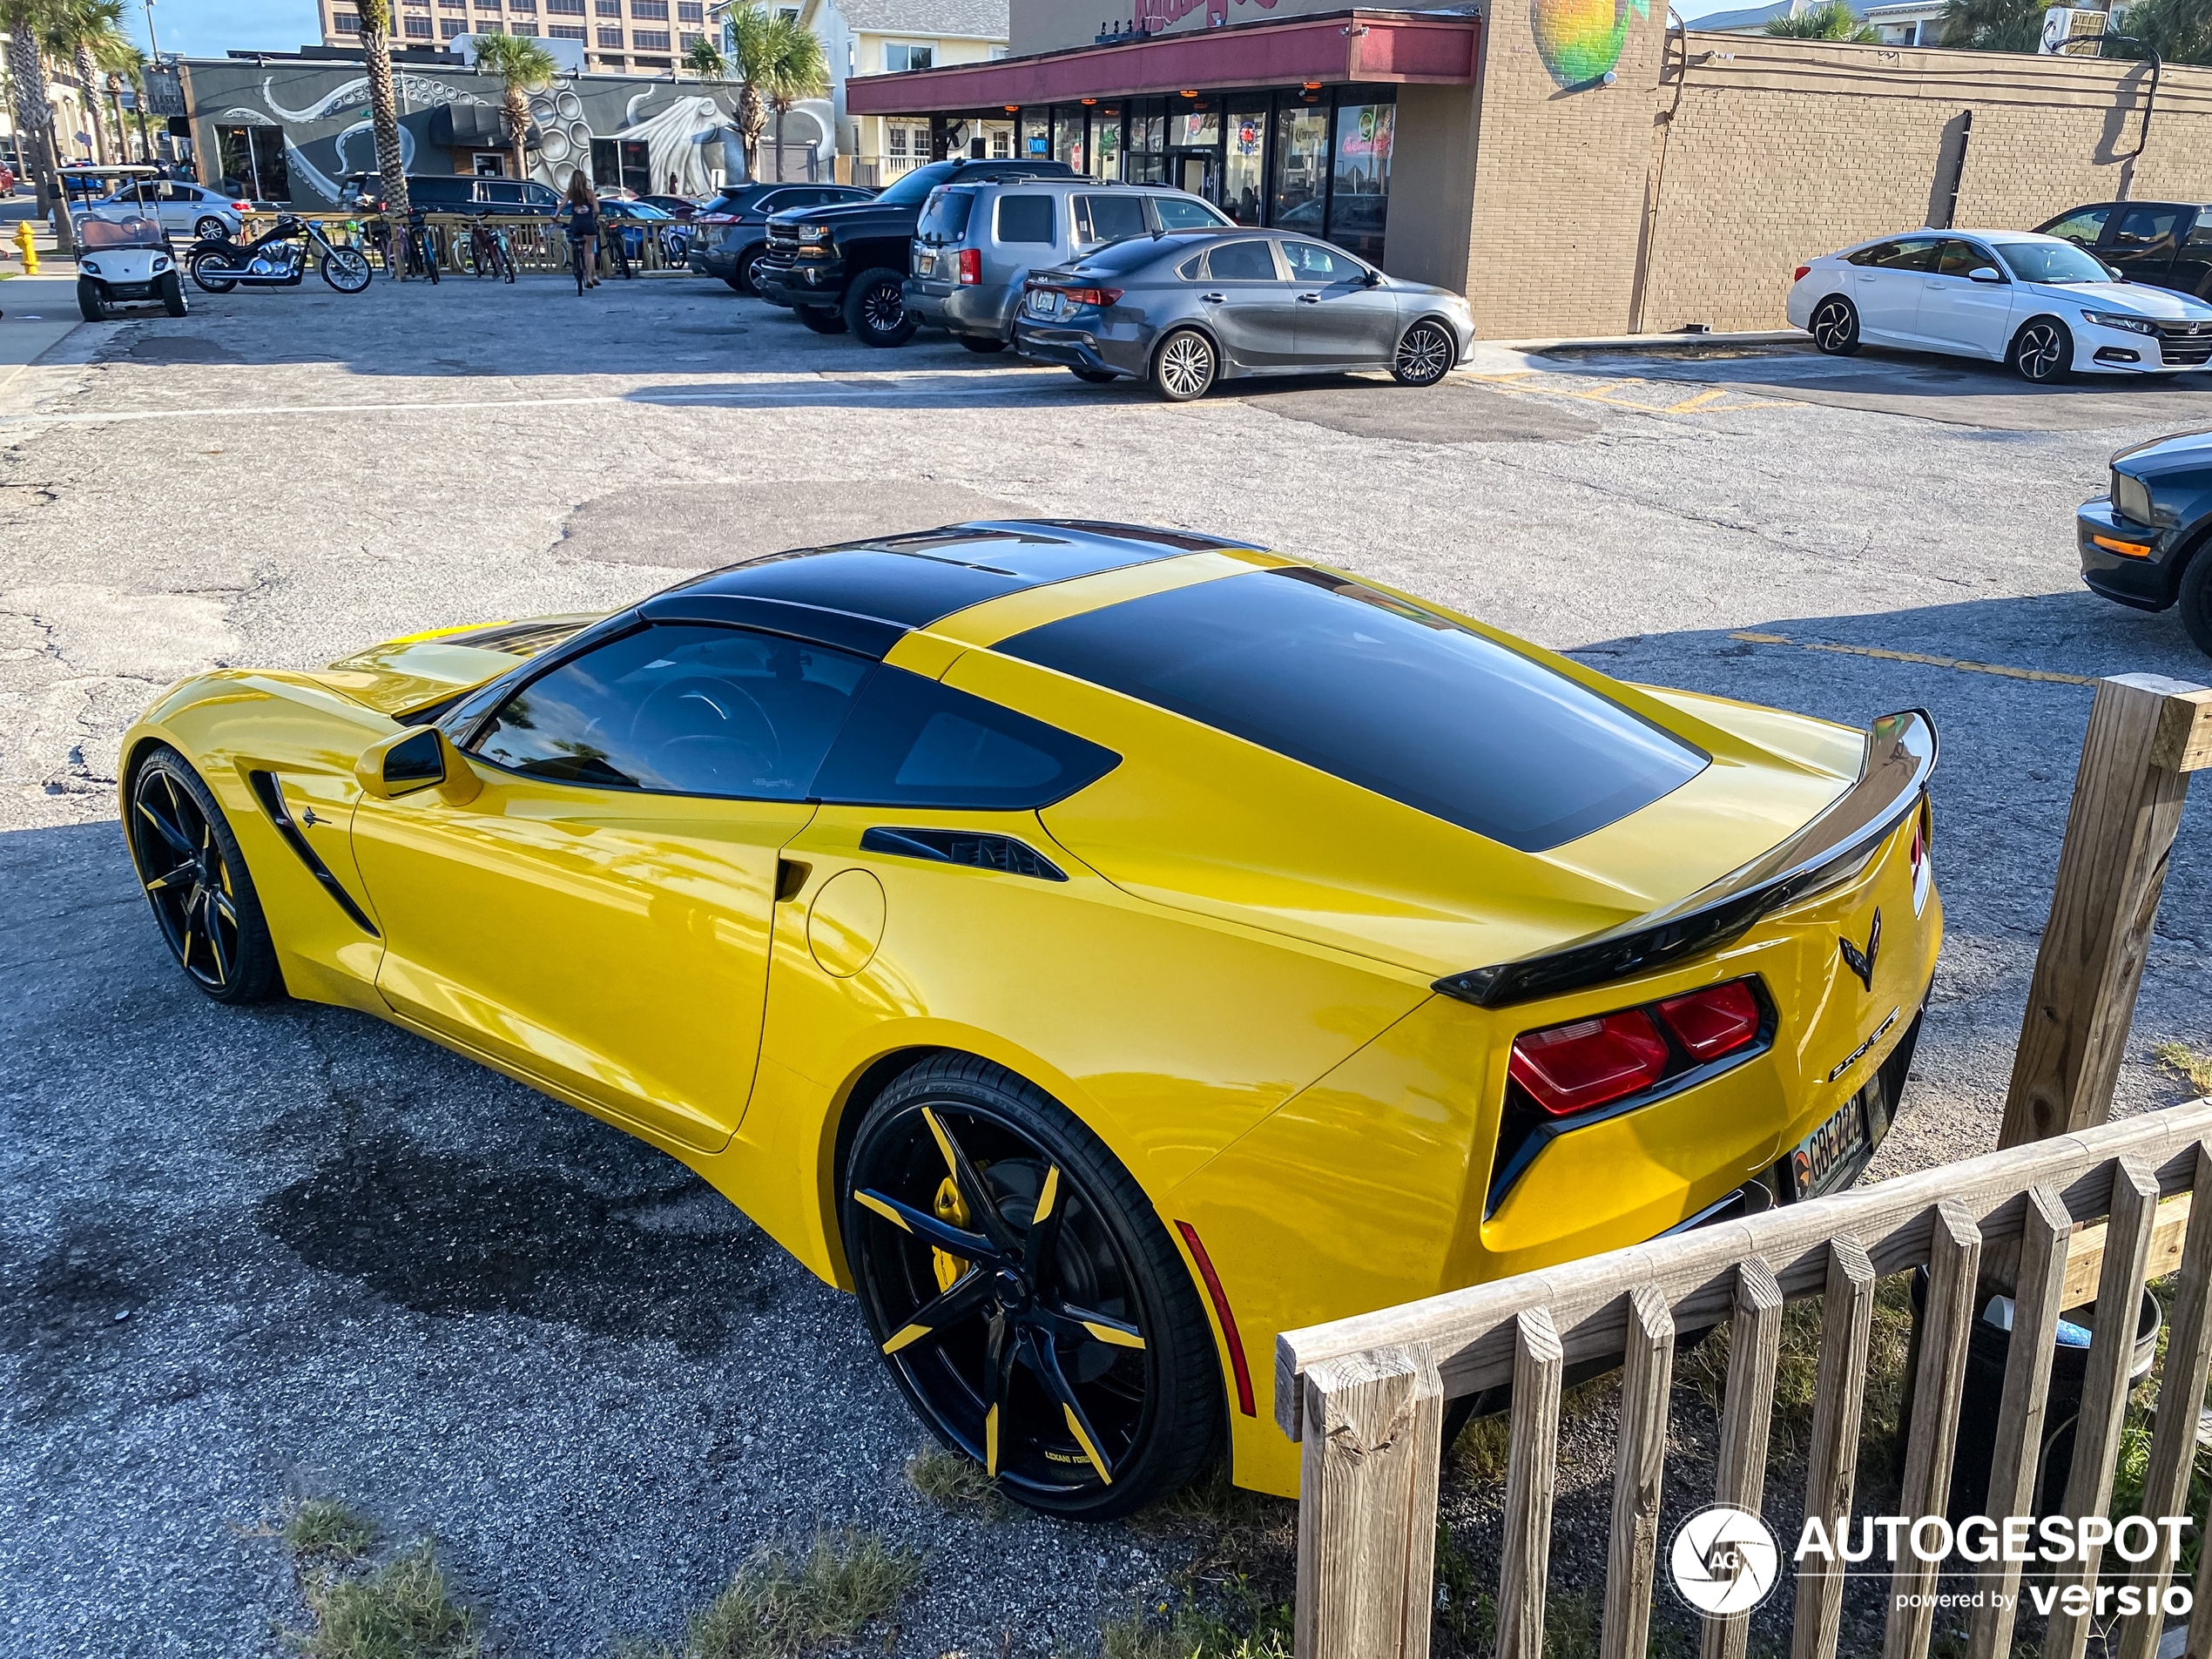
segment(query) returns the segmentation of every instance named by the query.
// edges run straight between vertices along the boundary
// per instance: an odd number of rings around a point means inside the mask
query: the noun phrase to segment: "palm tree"
[[[2140,0],[2128,10],[2124,32],[2157,52],[2166,62],[2202,64],[2212,64],[2212,9],[2202,0]],[[2105,49],[2107,55],[2127,56],[2118,44],[2108,43]]]
[[[728,78],[731,65],[717,44],[703,37],[694,42],[685,53],[685,65],[702,79],[712,82],[721,82]]]
[[[479,35],[475,43],[475,66],[479,72],[497,76],[504,84],[503,111],[510,133],[518,179],[528,179],[527,137],[530,123],[529,96],[550,85],[558,72],[558,64],[547,49],[533,37],[502,34]]]
[[[1994,51],[2033,53],[2039,50],[2047,0],[1947,0],[1942,20],[1941,44]]]
[[[401,145],[390,54],[390,31],[393,22],[393,0],[358,0],[359,37],[368,87],[373,135],[388,219],[405,219],[411,208]]]
[[[1861,18],[1844,0],[1824,0],[1802,12],[1769,19],[1763,30],[1769,36],[1816,40],[1870,44],[1879,42],[1878,30]]]
[[[819,38],[795,20],[771,14],[752,0],[732,8],[727,24],[728,64],[743,81],[735,118],[744,146],[747,176],[759,179],[758,145],[772,105],[778,112],[779,163],[782,134],[780,117],[798,98],[819,95],[827,84],[826,64]]]
[[[49,143],[51,125],[41,38],[51,23],[56,6],[53,0],[0,0],[0,27],[9,33],[8,61],[16,130],[36,179],[37,212],[43,218],[51,208],[56,160]]]
[[[138,57],[122,26],[123,0],[58,0],[44,35],[45,50],[58,62],[67,64],[83,93],[85,119],[93,137],[96,159],[105,164],[109,159],[106,129],[100,118],[99,99],[107,82],[99,67],[101,57],[115,58],[119,51]]]

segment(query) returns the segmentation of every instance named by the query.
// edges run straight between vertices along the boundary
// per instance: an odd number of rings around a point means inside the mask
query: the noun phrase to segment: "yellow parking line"
[[[1730,388],[1716,387],[1668,406],[1668,413],[1679,413],[1695,410],[1714,401],[1725,395]]]
[[[2050,671],[2032,670],[1926,654],[1829,643],[1804,641],[1773,633],[1743,631],[1731,632],[1729,637],[1748,643],[1795,645],[1799,648],[1933,666],[2024,680],[2083,685],[2096,685],[2096,678]]]
[[[1733,388],[1710,388],[1672,405],[1652,405],[1611,395],[1625,387],[1661,384],[1656,382],[1631,379],[1604,382],[1585,388],[1575,389],[1557,385],[1507,383],[1541,379],[1536,371],[1520,371],[1508,374],[1473,375],[1467,377],[1514,395],[1545,396],[1596,402],[1649,415],[1681,412],[1732,413],[1750,409],[1781,406],[1789,400],[1763,400],[1716,406],[1711,401],[1730,395]]]

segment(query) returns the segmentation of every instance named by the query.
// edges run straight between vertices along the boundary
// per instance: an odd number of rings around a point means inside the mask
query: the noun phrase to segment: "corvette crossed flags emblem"
[[[1881,914],[1878,907],[1874,913],[1866,943],[1863,950],[1847,937],[1838,936],[1839,948],[1846,966],[1870,993],[1881,938]]]

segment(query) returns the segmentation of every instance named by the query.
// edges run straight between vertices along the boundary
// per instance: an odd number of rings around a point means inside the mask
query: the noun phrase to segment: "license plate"
[[[1797,1198],[1818,1197],[1851,1184],[1871,1157],[1867,1116],[1867,1091],[1880,1087],[1878,1080],[1856,1094],[1797,1146],[1789,1161]]]
[[[1056,316],[1060,309],[1062,297],[1057,292],[1041,291],[1033,293],[1029,298],[1029,308],[1033,315],[1046,317]]]
[[[935,266],[935,256],[932,254],[919,254],[914,258],[914,273],[918,276],[927,276],[934,273]]]

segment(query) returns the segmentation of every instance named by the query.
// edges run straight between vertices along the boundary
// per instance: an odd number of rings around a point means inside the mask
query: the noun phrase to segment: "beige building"
[[[503,33],[574,43],[592,71],[660,73],[676,67],[692,45],[718,30],[706,19],[708,0],[395,0],[395,44],[420,46],[444,44],[469,35]],[[325,46],[354,47],[359,44],[360,13],[353,0],[317,0]]]
[[[822,40],[831,71],[830,101],[836,125],[836,150],[851,159],[852,175],[859,183],[883,184],[930,158],[930,122],[848,113],[843,92],[848,78],[983,63],[1005,57],[1008,44],[1008,0],[803,0],[798,17]],[[988,152],[993,140],[1011,146],[1011,125],[999,124],[1003,132],[984,135]]]
[[[974,150],[987,123],[1010,124],[1016,153],[1055,156],[1099,176],[1163,179],[1204,192],[1241,221],[1311,229],[1402,274],[1466,292],[1487,338],[1778,326],[1796,265],[1841,245],[1919,226],[2033,227],[2077,205],[2127,197],[2212,200],[2212,70],[2166,65],[2145,136],[2150,66],[2128,61],[1826,43],[1666,27],[1664,5],[1616,0],[1609,18],[1571,0],[1406,10],[1345,10],[1338,0],[1146,0],[1109,37],[1068,0],[1012,0],[1010,57],[998,62],[851,78],[842,93],[851,116],[930,126],[932,154]]]

